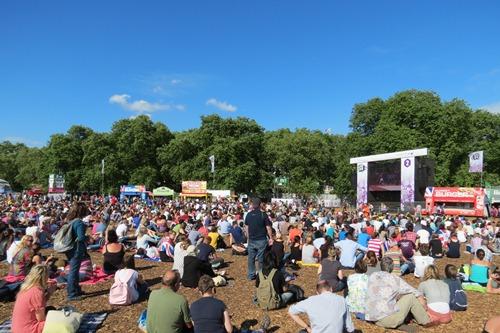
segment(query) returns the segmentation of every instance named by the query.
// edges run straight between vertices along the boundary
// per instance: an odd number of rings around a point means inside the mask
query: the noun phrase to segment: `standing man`
[[[67,276],[67,291],[68,295],[67,297],[69,301],[76,301],[80,300],[82,295],[84,294],[79,284],[79,272],[82,260],[90,256],[87,254],[86,233],[86,224],[81,220],[90,214],[89,210],[84,202],[75,202],[69,211],[67,217],[68,223],[71,223],[71,230],[74,242],[74,247],[66,252],[65,253],[69,262],[69,273]]]
[[[152,291],[148,300],[147,315],[147,329],[148,333],[182,333],[186,328],[190,329],[193,327],[188,305],[188,303],[185,297],[177,293],[180,286],[181,276],[177,270],[168,270],[162,279],[162,288]]]
[[[262,267],[264,251],[268,245],[271,246],[273,242],[272,235],[272,227],[271,222],[268,217],[260,208],[261,202],[259,198],[254,198],[251,200],[252,208],[247,214],[245,218],[245,230],[248,237],[248,245],[247,249],[248,253],[248,263],[247,278],[253,281],[256,277],[255,261],[258,260],[260,270]]]

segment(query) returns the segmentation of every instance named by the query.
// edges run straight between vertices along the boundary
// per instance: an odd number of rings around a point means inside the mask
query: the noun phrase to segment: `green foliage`
[[[17,191],[38,184],[46,186],[49,173],[61,173],[65,175],[67,189],[71,191],[99,191],[101,186],[101,160],[105,159],[104,190],[116,194],[120,185],[129,183],[144,184],[149,190],[164,184],[179,191],[182,180],[207,180],[211,189],[231,189],[237,192],[256,192],[262,195],[269,195],[274,192],[305,194],[321,193],[326,185],[333,186],[333,192],[344,198],[353,198],[355,193],[351,182],[356,168],[348,163],[351,157],[426,147],[430,148],[430,157],[436,161],[436,185],[479,186],[480,175],[468,173],[468,153],[484,149],[485,165],[484,181],[500,185],[500,115],[480,110],[473,110],[462,100],[443,101],[433,92],[410,90],[397,93],[388,99],[374,98],[354,106],[350,120],[351,132],[344,136],[327,134],[306,129],[266,131],[253,120],[245,118],[223,118],[217,115],[202,116],[200,128],[173,133],[164,125],[145,116],[117,121],[108,133],[97,133],[83,126],[73,126],[64,134],[54,134],[45,148],[29,148],[22,144],[0,142],[0,178],[8,180]],[[275,177],[285,177],[289,180],[285,186],[276,186],[273,181]],[[216,156],[216,173],[210,173],[209,155]]]
[[[225,189],[229,188],[239,192],[255,190],[263,176],[260,171],[263,164],[262,156],[264,143],[264,131],[255,121],[246,118],[224,119],[216,115],[202,116],[202,123],[199,129],[195,129],[185,132],[178,133],[172,141],[158,150],[158,159],[161,166],[160,171],[165,183],[175,189],[180,191],[180,185],[183,180],[209,180],[209,188],[220,189]],[[211,175],[209,156],[216,155],[216,170],[215,175]]]

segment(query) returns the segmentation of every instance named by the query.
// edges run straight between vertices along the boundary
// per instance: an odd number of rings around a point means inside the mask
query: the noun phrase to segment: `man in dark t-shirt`
[[[204,262],[209,262],[211,257],[215,254],[215,249],[207,242],[207,238],[205,238],[205,239],[198,247],[198,251],[197,258]]]
[[[408,239],[407,240],[405,236],[403,236],[403,238],[398,244],[404,259],[404,262],[401,263],[401,275],[402,275],[413,272],[415,268],[414,262],[413,261],[414,251],[416,247],[415,246],[414,242]]]
[[[248,212],[245,218],[245,223],[246,233],[248,236],[248,245],[247,249],[248,253],[248,261],[247,278],[251,280],[255,279],[256,275],[255,261],[258,260],[260,269],[262,267],[264,251],[268,245],[271,246],[273,242],[272,237],[272,227],[268,216],[260,210],[260,199],[256,198],[252,198],[252,210]]]
[[[191,315],[194,325],[194,333],[225,333],[232,330],[232,327],[230,317],[226,307],[224,303],[214,297],[215,289],[213,279],[205,275],[200,278],[198,285],[198,289],[202,293],[202,297],[196,301],[192,303],[190,310]]]

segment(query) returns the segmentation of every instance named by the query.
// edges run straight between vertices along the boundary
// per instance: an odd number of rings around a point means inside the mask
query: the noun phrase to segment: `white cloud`
[[[183,80],[177,79],[173,79],[170,81],[171,85],[177,85],[183,82],[181,81]]]
[[[237,107],[225,101],[221,102],[214,98],[211,98],[207,100],[206,105],[213,106],[220,110],[228,112],[235,112],[237,109]]]
[[[114,94],[109,99],[109,103],[116,104],[120,106],[124,109],[136,112],[141,114],[146,113],[152,113],[157,111],[161,111],[175,109],[181,111],[186,110],[184,105],[171,104],[153,103],[143,100],[131,101],[131,96],[126,94]]]
[[[500,101],[491,104],[480,107],[480,109],[483,109],[488,111],[492,113],[500,113]]]

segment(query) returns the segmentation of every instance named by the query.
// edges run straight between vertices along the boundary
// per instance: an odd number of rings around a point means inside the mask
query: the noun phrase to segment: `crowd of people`
[[[386,328],[414,331],[417,325],[428,326],[450,323],[453,311],[466,311],[468,303],[463,287],[482,288],[488,293],[500,294],[500,270],[493,264],[495,256],[500,254],[500,221],[434,215],[425,217],[408,214],[375,214],[367,210],[329,209],[313,203],[262,203],[257,197],[248,202],[225,200],[210,202],[199,200],[184,201],[163,199],[147,203],[137,199],[120,202],[114,197],[92,196],[83,201],[74,198],[56,201],[44,198],[26,197],[7,197],[0,200],[1,221],[0,257],[8,263],[9,271],[0,288],[0,295],[4,300],[17,294],[12,320],[14,333],[28,331],[39,332],[43,330],[47,300],[57,288],[66,288],[68,301],[80,300],[86,296],[79,285],[96,270],[88,251],[101,251],[103,274],[115,276],[108,299],[111,304],[126,305],[148,299],[147,332],[181,332],[189,328],[199,332],[231,332],[235,330],[225,304],[215,298],[215,289],[228,283],[224,260],[217,251],[228,248],[233,255],[247,256],[246,280],[255,281],[254,305],[266,311],[287,307],[290,318],[305,332],[351,332],[355,330],[352,317]],[[143,277],[135,269],[134,261],[139,258],[173,263],[162,279],[162,288],[151,292]],[[316,295],[305,298],[303,289],[296,283],[297,271],[306,266],[317,267]],[[185,298],[177,292],[181,285],[186,288],[198,288],[202,297],[189,306]],[[64,241],[64,232],[70,235],[71,247],[57,255],[42,256],[41,248],[59,248]],[[436,264],[460,257],[470,252],[471,262],[458,266],[448,263],[442,272]],[[421,281],[417,288],[410,286],[402,276],[412,274]],[[260,332],[269,328],[269,318],[265,317]],[[237,330],[250,333],[250,328],[244,325]],[[309,320],[305,321],[299,314],[306,314]]]

